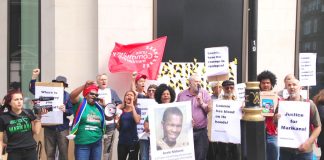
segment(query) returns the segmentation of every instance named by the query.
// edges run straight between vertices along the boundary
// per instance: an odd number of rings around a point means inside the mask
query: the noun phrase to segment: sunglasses
[[[229,89],[233,90],[235,88],[232,86],[228,86],[224,87],[226,89],[224,90],[229,90]]]
[[[91,92],[90,91],[89,95],[98,97],[99,95],[99,94]]]

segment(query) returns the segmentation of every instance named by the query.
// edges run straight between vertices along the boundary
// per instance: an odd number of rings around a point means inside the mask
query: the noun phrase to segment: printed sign
[[[261,92],[260,93],[260,104],[262,108],[262,114],[265,116],[273,116],[275,111],[278,104],[278,97],[276,93],[275,92],[267,91],[263,91]]]
[[[149,133],[144,132],[144,122],[146,118],[148,115],[148,108],[153,106],[157,104],[154,99],[144,99],[138,98],[140,99],[137,99],[138,104],[137,107],[141,109],[141,118],[140,122],[137,126],[137,130],[139,139],[148,139],[149,135]]]
[[[54,125],[63,124],[63,113],[58,107],[63,104],[64,98],[64,90],[63,85],[62,83],[42,82],[36,82],[35,87],[35,97],[36,99],[42,97],[52,97],[55,99],[53,100],[45,101],[41,101],[40,100],[39,105],[45,107],[50,107],[54,110],[52,111],[51,111],[46,114],[42,115],[41,121],[42,125]]]
[[[157,160],[193,160],[195,159],[193,139],[191,101],[185,102],[179,102],[164,104],[158,104],[149,108],[149,125],[151,134],[150,138],[151,152],[152,159]]]
[[[280,117],[278,121],[278,146],[282,147],[297,148],[308,139],[309,135],[309,129],[310,107],[310,103],[308,102],[292,101],[279,101],[279,107],[278,114],[280,114]]]

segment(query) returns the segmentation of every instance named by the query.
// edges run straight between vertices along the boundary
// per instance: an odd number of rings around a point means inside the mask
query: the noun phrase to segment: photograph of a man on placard
[[[149,121],[149,127],[153,129],[150,130],[150,135],[151,153],[152,159],[169,160],[184,159],[191,160],[195,159],[194,150],[192,124],[191,116],[192,118],[191,105],[190,101],[186,101],[184,102],[176,102],[164,104],[158,104],[152,107],[149,107],[148,110],[150,120]]]
[[[186,144],[185,143],[181,143],[178,141],[177,143],[177,138],[178,138],[182,130],[183,118],[183,114],[179,108],[177,107],[169,107],[164,111],[163,116],[161,123],[163,130],[163,137],[157,141],[157,150],[169,149],[173,148],[182,147]]]
[[[262,99],[262,103],[263,113],[274,113],[274,104],[273,99]]]

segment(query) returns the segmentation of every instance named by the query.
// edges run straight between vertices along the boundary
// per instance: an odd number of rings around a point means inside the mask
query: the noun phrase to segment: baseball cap
[[[136,82],[141,78],[147,79],[146,78],[148,77],[146,75],[142,74],[137,74],[136,79],[135,77],[135,82]]]
[[[234,85],[234,82],[230,80],[225,80],[224,82],[223,80],[222,86],[225,86]]]
[[[52,82],[59,82],[64,83],[64,87],[68,87],[67,80],[67,78],[63,76],[57,76],[56,79],[52,80]]]

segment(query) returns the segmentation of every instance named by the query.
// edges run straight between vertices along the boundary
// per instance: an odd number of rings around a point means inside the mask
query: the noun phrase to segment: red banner
[[[133,72],[135,71],[141,74],[146,75],[148,79],[156,80],[157,78],[160,66],[164,52],[165,45],[167,37],[166,36],[159,38],[150,42],[144,43],[137,43],[135,44],[123,45],[115,42],[115,46],[112,52],[110,57],[108,67],[111,73],[119,72]]]

